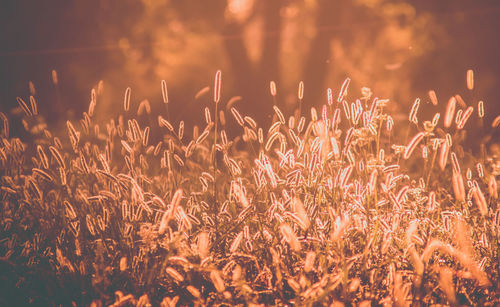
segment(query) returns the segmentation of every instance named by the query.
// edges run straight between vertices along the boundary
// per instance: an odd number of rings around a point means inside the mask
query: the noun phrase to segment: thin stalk
[[[377,157],[380,150],[380,140],[382,132],[383,119],[381,119],[379,123],[379,126],[377,131],[376,148],[376,155]],[[381,107],[380,112],[383,113],[383,107]],[[390,136],[390,133],[389,134]]]
[[[219,235],[218,228],[218,211],[219,211],[217,199],[217,159],[216,155],[217,151],[217,144],[218,122],[218,112],[217,108],[218,104],[216,101],[214,108],[215,114],[214,122],[215,120],[214,129],[214,134],[213,157],[213,187],[214,209],[214,214],[216,233],[216,237],[220,236]],[[215,240],[218,241],[218,239]]]
[[[220,100],[221,86],[221,72],[222,71],[218,70],[215,76],[214,91],[214,117],[215,122],[214,129],[213,159],[213,194],[214,202],[213,206],[214,214],[215,225],[216,237],[216,242],[220,241],[219,240],[218,221],[218,213],[219,209],[217,199],[217,147],[218,121],[219,121],[218,116],[218,104]]]
[[[411,127],[412,122],[410,122],[408,127],[404,143],[405,145],[408,144],[408,140],[410,135]],[[397,164],[399,164],[400,163],[401,155],[398,155]]]
[[[428,189],[429,182],[431,177],[432,170],[434,166],[438,151],[439,150],[434,150],[434,151],[431,164],[429,170],[428,175],[426,181],[426,188]]]

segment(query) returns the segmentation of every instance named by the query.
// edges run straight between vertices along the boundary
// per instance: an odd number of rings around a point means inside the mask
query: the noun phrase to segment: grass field
[[[20,116],[1,114],[0,171],[1,176],[0,243],[0,304],[5,305],[42,305],[143,306],[264,304],[327,305],[471,305],[492,306],[500,304],[499,254],[500,220],[497,180],[500,173],[500,161],[484,142],[476,155],[466,146],[468,130],[480,129],[484,135],[499,127],[500,116],[492,122],[484,122],[485,104],[456,97],[438,102],[434,92],[414,103],[405,121],[396,121],[386,112],[392,100],[375,98],[369,89],[349,89],[349,78],[338,90],[328,90],[324,104],[308,111],[302,107],[303,83],[299,88],[297,113],[288,117],[275,105],[272,126],[261,127],[250,117],[239,113],[234,99],[221,99],[221,73],[217,72],[212,93],[197,98],[211,101],[205,111],[205,123],[193,128],[169,121],[169,113],[153,114],[147,101],[137,104],[131,100],[131,89],[125,91],[122,115],[107,122],[97,122],[93,113],[100,99],[99,89],[93,89],[89,108],[78,121],[66,121],[67,131],[49,131],[38,113],[36,99],[18,99]],[[9,133],[9,121],[20,120],[30,136],[19,139]],[[424,108],[441,111],[428,119],[420,113]],[[164,105],[169,106],[166,84],[162,82]],[[472,72],[467,85],[473,90]],[[270,95],[277,95],[274,83]]]

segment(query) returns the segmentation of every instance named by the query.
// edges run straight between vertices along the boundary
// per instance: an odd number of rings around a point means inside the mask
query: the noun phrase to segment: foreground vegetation
[[[237,111],[237,97],[221,102],[221,72],[216,73],[212,102],[205,110],[206,126],[184,133],[184,123],[171,123],[168,113],[152,114],[149,102],[131,103],[131,89],[125,91],[123,115],[104,124],[93,119],[100,89],[92,90],[90,106],[78,124],[67,120],[67,133],[58,134],[47,130],[33,97],[26,101],[18,97],[23,126],[31,135],[24,140],[10,136],[8,117],[1,112],[0,172],[1,178],[0,267],[2,305],[131,305],[289,304],[306,305],[338,303],[368,305],[494,305],[499,303],[499,265],[500,213],[497,184],[500,162],[482,145],[480,154],[473,155],[462,146],[473,117],[480,126],[497,128],[500,117],[490,124],[484,123],[484,102],[466,104],[460,96],[452,97],[444,109],[431,90],[428,105],[416,100],[406,122],[396,123],[386,111],[391,100],[373,98],[370,90],[363,87],[360,98],[348,103],[349,78],[338,91],[328,91],[325,105],[307,112],[302,110],[303,84],[299,84],[299,109],[287,119],[276,105],[271,128],[264,128]],[[418,111],[425,107],[443,111],[426,120]],[[168,106],[167,85],[162,81],[163,101]],[[271,96],[276,96],[275,83],[271,83]],[[208,99],[203,91],[196,99]],[[226,132],[231,124],[238,129]],[[404,130],[401,138],[396,129]]]

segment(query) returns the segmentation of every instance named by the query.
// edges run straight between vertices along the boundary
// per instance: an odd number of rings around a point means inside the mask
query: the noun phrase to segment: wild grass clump
[[[436,92],[430,91],[431,104],[427,106],[416,100],[406,123],[396,123],[386,111],[390,100],[374,98],[367,87],[353,103],[348,102],[349,79],[337,93],[328,89],[326,104],[305,114],[302,105],[304,86],[301,82],[298,112],[287,118],[274,102],[274,121],[270,128],[263,128],[231,104],[226,106],[221,98],[221,73],[217,72],[213,99],[205,110],[206,125],[186,135],[183,122],[172,123],[168,114],[152,114],[148,101],[142,101],[135,115],[130,88],[126,89],[123,114],[103,124],[93,118],[100,94],[93,89],[88,112],[84,112],[80,122],[66,121],[67,133],[50,132],[39,115],[34,97],[29,103],[17,98],[23,112],[22,123],[31,136],[24,140],[10,136],[8,118],[3,113],[0,145],[1,201],[0,239],[2,304],[127,305],[295,304],[300,305],[328,304],[389,305],[494,305],[499,303],[499,265],[500,213],[497,183],[500,167],[498,158],[490,155],[483,143],[481,155],[473,155],[462,147],[472,115],[484,127],[484,103],[467,105],[460,96],[451,98],[443,113],[426,119],[418,115],[420,109],[438,106]],[[162,81],[163,102],[169,105],[166,84]],[[403,128],[407,136],[402,138],[394,130]],[[276,96],[276,85],[271,84],[271,95]],[[226,131],[233,124],[239,131]],[[493,121],[493,130],[500,120]]]

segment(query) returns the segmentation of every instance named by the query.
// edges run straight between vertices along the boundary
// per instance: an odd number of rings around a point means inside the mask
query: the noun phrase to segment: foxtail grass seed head
[[[403,159],[408,159],[412,153],[418,145],[422,140],[424,138],[425,134],[424,132],[420,132],[412,138],[412,139],[406,147],[403,157],[405,158]]]
[[[417,115],[420,104],[420,100],[421,99],[417,98],[414,103],[410,112],[409,119],[409,121],[413,123],[418,124],[418,120]]]
[[[211,110],[207,107],[205,107],[205,120],[207,124],[211,124],[212,122],[210,111]]]
[[[436,202],[436,195],[434,191],[431,191],[429,194],[428,202],[427,205],[427,209],[430,211],[434,211]]]
[[[316,253],[313,251],[309,251],[308,253],[307,251],[306,257],[304,263],[304,270],[305,272],[309,272],[313,269],[316,256]]]
[[[293,130],[295,127],[295,117],[291,116],[290,115],[288,122],[288,126],[291,131],[293,131]]]
[[[104,83],[103,80],[99,80],[99,81],[97,85],[97,90],[96,90],[98,95],[101,95],[103,92],[104,87]]]
[[[201,294],[199,290],[193,286],[192,285],[188,285],[186,288],[190,293],[192,295],[196,298],[200,298],[201,296]]]
[[[451,159],[453,168],[455,172],[460,173],[461,173],[461,170],[459,162],[457,157],[455,153],[456,152],[451,152]]]
[[[52,70],[51,73],[52,81],[54,85],[58,85],[59,81],[58,79],[58,75],[56,70]]]
[[[446,166],[448,160],[449,150],[449,146],[447,142],[445,142],[441,145],[441,149],[439,155],[439,165],[442,171],[443,170],[444,170]]]
[[[494,199],[498,199],[498,190],[497,181],[494,175],[490,175],[488,181],[488,189],[490,196],[494,198]]]
[[[433,118],[432,123],[433,128],[436,127],[440,118],[440,113],[436,113]]]
[[[438,100],[436,94],[434,90],[430,90],[428,93],[430,99],[433,105],[436,106],[438,105]]]
[[[231,113],[232,113],[234,118],[235,118],[239,125],[243,127],[244,125],[244,120],[243,118],[236,108],[232,107],[231,108]]]
[[[327,102],[329,106],[332,106],[333,102],[333,92],[331,88],[328,88],[327,91]]]
[[[30,102],[31,108],[33,115],[38,115],[38,113],[37,104],[35,99],[34,96],[30,96]]]
[[[16,99],[19,105],[26,115],[27,116],[29,117],[33,115],[32,111],[31,110],[23,99],[19,97],[16,97]]]
[[[64,160],[62,156],[57,148],[53,146],[49,146],[49,150],[57,162],[60,168],[64,169],[66,168]]]
[[[480,162],[476,164],[476,167],[478,175],[479,178],[483,178],[484,176],[484,170],[482,165]]]
[[[481,118],[485,117],[484,116],[484,103],[482,100],[478,102],[478,116]]]
[[[297,129],[300,134],[303,130],[305,126],[305,121],[306,121],[304,116],[302,116],[299,121],[299,123]],[[499,123],[500,121],[500,115],[499,117]]]
[[[124,111],[129,111],[130,107],[131,92],[131,88],[129,87],[127,87],[127,88],[124,95],[124,101],[123,103],[124,107]]]
[[[462,174],[458,173],[460,172],[453,171],[452,182],[453,190],[455,195],[455,199],[460,202],[464,202],[465,200],[465,189]]]
[[[237,102],[243,99],[242,98],[241,96],[234,96],[230,98],[225,107],[226,110],[228,110]]]
[[[455,287],[453,279],[453,273],[451,269],[447,268],[443,268],[438,272],[440,272],[439,277],[439,283],[440,287],[445,294],[448,300],[452,305],[456,305],[456,300]]]
[[[127,258],[125,257],[121,257],[120,262],[120,266],[119,264],[120,270],[120,271],[124,272],[127,268]]]
[[[337,102],[342,102],[344,98],[347,94],[348,88],[351,80],[350,78],[346,78],[342,86],[337,99]]]
[[[344,113],[347,119],[350,120],[351,118],[351,111],[349,107],[348,102],[344,100],[343,103],[342,101]]]
[[[168,92],[167,85],[165,80],[161,80],[161,86],[163,102],[166,104],[169,102]]]
[[[422,158],[424,159],[428,159],[429,151],[428,147],[427,146],[423,146],[422,149]]]
[[[447,128],[449,128],[453,122],[454,116],[455,115],[456,101],[455,97],[451,97],[448,102],[445,113],[444,122],[444,126]]]
[[[146,98],[139,103],[138,111],[137,109],[137,115],[139,116],[147,114],[147,115],[151,114],[151,107],[149,102]]]
[[[467,168],[466,175],[467,180],[471,180],[472,176],[472,172],[470,168]]]
[[[474,179],[473,184],[473,192],[472,194],[475,201],[478,207],[480,212],[483,216],[487,215],[488,211],[488,207],[487,202],[482,191],[481,190],[477,182]]]
[[[304,82],[302,81],[299,82],[298,94],[298,98],[299,100],[303,100],[304,92]]]
[[[369,100],[372,97],[373,93],[370,88],[366,87],[362,87],[361,90],[361,94],[363,99]]]
[[[470,106],[464,112],[459,121],[457,125],[457,129],[463,129],[466,123],[473,112],[473,108],[474,107]]]
[[[180,121],[178,131],[178,135],[179,139],[182,139],[184,135],[184,121]],[[148,132],[148,136],[149,134],[149,127],[146,127],[146,128]],[[147,145],[147,142],[146,143]]]
[[[467,69],[467,87],[469,90],[473,90],[474,88],[474,74],[473,70],[469,69],[468,71]]]
[[[243,238],[243,231],[240,231],[233,241],[230,248],[230,253],[235,253],[239,247],[241,242]]]
[[[273,108],[281,124],[284,125],[286,124],[285,118],[283,114],[280,109],[276,106],[273,106]]]
[[[29,87],[29,91],[30,95],[36,95],[36,89],[34,83],[31,81],[28,82]]]
[[[174,129],[170,122],[165,119],[160,115],[158,117],[158,123],[160,127],[165,127],[172,132],[174,131]]]
[[[280,231],[284,239],[290,246],[294,251],[299,252],[301,248],[300,242],[299,241],[295,233],[291,227],[287,224],[283,223],[280,227]]]
[[[389,133],[390,132],[393,130],[394,126],[394,121],[391,116],[388,116],[386,123],[386,129]]]
[[[299,226],[304,230],[308,229],[310,225],[311,224],[306,211],[304,207],[304,205],[301,200],[297,198],[293,198],[292,201],[292,208],[297,217],[299,222]]]
[[[225,290],[225,286],[224,281],[220,275],[219,271],[213,270],[210,273],[210,278],[215,287],[215,288],[219,293],[224,291]]]
[[[276,84],[274,81],[270,81],[270,92],[273,97],[275,97],[277,95],[277,91]]]
[[[194,99],[197,100],[205,95],[210,92],[210,87],[208,86],[206,86],[201,89],[195,94]]]
[[[167,274],[169,275],[178,282],[183,282],[184,280],[184,278],[178,271],[171,267],[167,267],[166,270]]]
[[[224,110],[220,110],[219,113],[219,122],[220,122],[222,126],[225,126],[226,125],[226,121],[225,112]]]
[[[312,107],[311,110],[311,120],[314,122],[316,122],[318,119],[317,111],[316,108]]]
[[[198,243],[197,241],[198,252],[201,258],[204,259],[208,256],[209,252],[210,243],[209,238],[209,234],[206,232],[200,232],[198,235]]]
[[[447,133],[445,136],[445,140],[449,148],[450,146],[450,149],[453,145],[452,137],[451,134]]]
[[[491,127],[493,128],[497,128],[500,124],[500,115],[498,115],[492,122]]]
[[[455,95],[456,100],[459,107],[463,108],[467,108],[467,105],[461,95],[457,94],[458,95]]]
[[[219,69],[216,73],[215,77],[214,86],[214,101],[215,103],[219,103],[221,95],[221,72]]]

